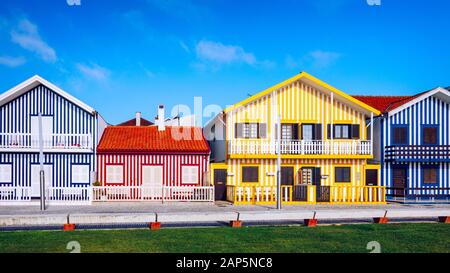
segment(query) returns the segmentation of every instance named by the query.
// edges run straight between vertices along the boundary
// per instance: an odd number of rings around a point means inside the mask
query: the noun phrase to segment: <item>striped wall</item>
[[[97,156],[98,160],[98,178],[102,185],[105,185],[106,175],[106,166],[109,164],[124,166],[124,181],[123,186],[140,186],[142,182],[142,166],[147,165],[163,165],[163,179],[166,186],[182,186],[181,181],[181,169],[183,165],[192,165],[199,166],[200,174],[198,185],[202,185],[203,178],[208,170],[209,164],[209,155],[162,155],[140,154],[136,155],[128,154],[102,154]]]
[[[97,132],[98,128],[98,117],[95,113],[90,113],[63,97],[43,85],[39,85],[29,91],[0,107],[0,132],[5,133],[31,133],[31,117],[39,114],[39,112],[44,116],[53,116],[53,133],[60,134],[91,134],[94,145],[94,151],[85,153],[71,153],[70,151],[58,153],[45,153],[45,164],[53,165],[53,187],[73,187],[88,186],[91,181],[86,181],[87,184],[73,184],[71,171],[74,164],[88,164],[91,172],[96,170],[95,151],[98,140]],[[13,153],[4,152],[0,154],[0,164],[11,163],[13,167],[13,185],[8,186],[30,186],[31,180],[31,166],[38,163],[38,153],[34,153],[24,150],[23,152]]]
[[[31,116],[36,116],[40,113],[45,116],[53,116],[54,121],[53,128],[53,133],[68,133],[91,134],[95,136],[97,126],[95,116],[76,105],[44,86],[39,85],[28,92],[4,105],[0,109],[0,132],[7,133],[27,133],[31,132]]]
[[[279,112],[282,122],[292,122],[299,123],[303,122],[329,124],[333,117],[333,122],[343,122],[361,125],[361,139],[366,139],[365,122],[366,122],[364,114],[335,99],[331,103],[331,97],[299,80],[291,84],[283,87],[262,97],[234,110],[227,114],[227,140],[234,139],[235,133],[234,134],[235,126],[229,126],[239,122],[260,122],[267,123],[268,136],[270,140],[275,138],[275,132],[274,128],[276,121],[277,112]],[[322,139],[326,139],[326,126],[323,126],[322,135]]]
[[[93,162],[95,158],[90,154],[66,154],[61,153],[57,154],[44,154],[44,165],[52,165],[52,180],[51,187],[85,187],[89,186],[91,181],[87,181],[84,183],[72,183],[72,165],[88,165],[90,173],[95,171]],[[33,165],[39,165],[39,153],[0,153],[0,164],[12,164],[12,177],[13,184],[11,185],[3,183],[0,185],[5,186],[31,187],[31,169]]]
[[[409,145],[421,145],[422,141],[421,133],[423,124],[430,125],[439,125],[439,145],[449,145],[450,141],[449,123],[450,121],[450,106],[445,102],[435,97],[431,96],[393,115],[390,115],[381,121],[381,128],[382,132],[381,136],[382,158],[382,184],[389,187],[393,187],[392,174],[393,163],[384,162],[384,147],[391,145],[391,131],[392,125],[396,125],[407,124],[409,129]],[[426,187],[431,189],[438,186],[423,185],[422,180],[422,174],[421,167],[424,163],[416,162],[412,163],[405,163],[408,170],[408,187]],[[439,187],[450,187],[450,168],[449,163],[435,163],[439,168]],[[423,190],[422,193],[426,193],[430,191]]]
[[[282,159],[282,166],[293,166],[294,170],[295,180],[297,184],[299,180],[297,172],[303,167],[321,167],[321,176],[329,176],[326,178],[321,180],[321,185],[325,186],[342,185],[362,186],[365,185],[365,167],[366,161],[361,159],[325,159],[321,160],[313,159]],[[243,184],[255,184],[253,183],[241,183],[242,177],[241,170],[242,166],[259,166],[259,186],[276,186],[276,168],[277,164],[276,159],[229,159],[227,163],[228,180],[226,185],[232,185],[239,186]],[[351,167],[351,183],[334,183],[334,167]]]

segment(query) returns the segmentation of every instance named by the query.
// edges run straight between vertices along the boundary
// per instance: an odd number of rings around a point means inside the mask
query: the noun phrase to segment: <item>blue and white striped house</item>
[[[414,96],[394,97],[383,97],[357,96],[355,97],[378,109],[383,113],[378,119],[374,127],[375,132],[374,149],[379,151],[375,155],[375,159],[381,163],[381,175],[382,185],[387,186],[387,197],[392,200],[417,201],[425,201],[450,200],[450,92],[443,88],[437,88]]]
[[[0,200],[1,204],[14,202],[30,204],[33,199],[39,199],[41,195],[39,174],[40,170],[39,159],[39,114],[42,120],[42,136],[44,152],[45,194],[47,200],[51,203],[56,201],[64,203],[91,202],[91,183],[95,179],[96,161],[96,147],[106,125],[105,121],[95,110],[46,80],[38,76],[34,76],[0,95]]]

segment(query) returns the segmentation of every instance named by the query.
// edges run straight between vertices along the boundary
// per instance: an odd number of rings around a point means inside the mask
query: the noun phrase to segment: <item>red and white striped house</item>
[[[150,200],[185,201],[214,201],[213,188],[206,181],[209,163],[210,149],[208,144],[203,135],[202,129],[198,127],[162,126],[110,126],[106,128],[97,149],[98,157],[97,166],[98,182],[94,190],[94,200],[116,201]]]

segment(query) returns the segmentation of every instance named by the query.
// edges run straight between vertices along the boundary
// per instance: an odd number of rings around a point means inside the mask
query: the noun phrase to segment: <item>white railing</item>
[[[50,187],[47,191],[46,199],[51,202],[55,201],[67,203],[88,202],[92,200],[92,187]]]
[[[372,145],[371,141],[365,140],[316,140],[287,140],[285,141],[281,141],[280,148],[282,154],[313,155],[372,155]],[[268,140],[259,140],[238,139],[229,141],[229,154],[276,154],[277,150],[277,142]]]
[[[31,200],[31,187],[20,187],[4,186],[0,186],[0,201],[9,201],[13,202],[18,201],[27,201]]]
[[[93,201],[183,201],[206,202],[214,202],[214,187],[210,186],[173,186],[155,187],[133,186],[95,186],[93,189]]]
[[[81,201],[85,202],[89,202],[92,198],[92,191],[91,187],[50,187],[46,189],[46,200],[50,202],[61,202],[69,204],[70,203],[77,203]],[[32,191],[30,187],[0,186],[0,201],[8,201],[14,202],[27,201],[31,201],[31,195]]]
[[[60,149],[67,150],[65,149],[74,150],[92,150],[92,136],[89,134],[44,134],[43,137],[43,145],[44,149]],[[29,133],[0,133],[0,148],[19,149],[39,149],[39,139],[38,135],[33,135]]]

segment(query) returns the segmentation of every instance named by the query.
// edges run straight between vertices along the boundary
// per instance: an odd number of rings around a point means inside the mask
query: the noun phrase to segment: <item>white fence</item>
[[[73,150],[77,149],[88,150],[93,150],[92,142],[92,138],[90,134],[43,134],[43,145],[44,149],[56,149]],[[39,149],[39,137],[30,133],[0,133],[0,148],[21,149]]]
[[[329,155],[372,155],[372,145],[371,141],[361,140],[338,140],[334,141],[330,140],[286,140],[280,142],[280,149],[282,154],[322,155],[324,154]],[[276,154],[277,150],[277,141],[261,140],[250,140],[246,139],[242,140],[238,139],[229,141],[229,154]]]
[[[31,200],[31,188],[29,187],[18,187],[4,186],[0,186],[0,201],[5,201],[18,202],[27,201]]]
[[[173,201],[208,202],[214,202],[214,186],[188,186],[178,187],[174,186],[154,187],[132,186],[95,186],[93,189],[93,201]]]
[[[46,201],[54,202],[69,203],[90,202],[92,199],[92,191],[91,187],[52,187],[46,189]],[[20,187],[4,186],[0,186],[0,201],[15,202],[26,202],[32,200],[32,191],[31,187]]]
[[[46,189],[46,200],[50,203],[73,204],[84,203],[94,201],[175,201],[198,202],[214,202],[214,187],[210,186],[156,187],[147,187],[137,186],[133,187],[119,186],[99,186],[97,187],[51,187]],[[22,187],[0,186],[0,202],[27,202],[32,200],[31,195],[31,187]]]

